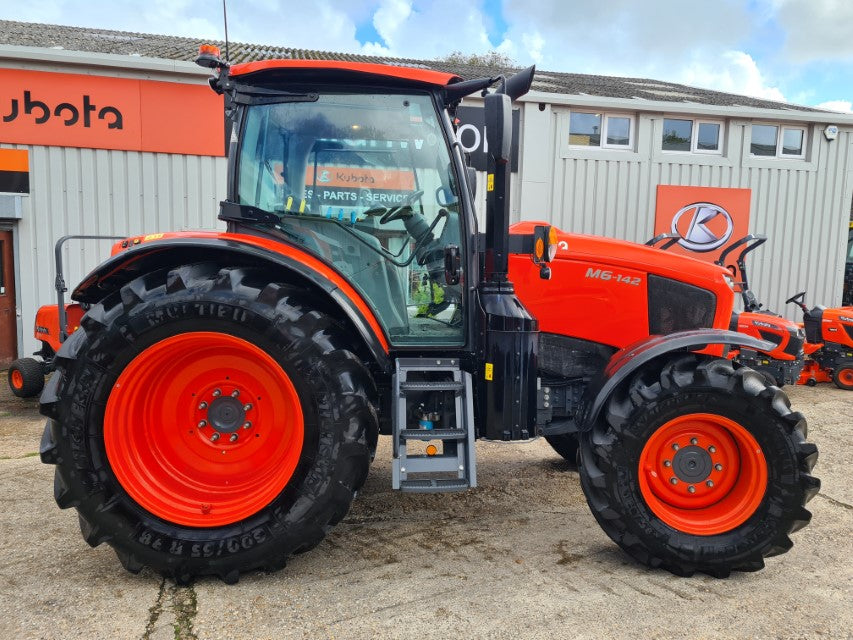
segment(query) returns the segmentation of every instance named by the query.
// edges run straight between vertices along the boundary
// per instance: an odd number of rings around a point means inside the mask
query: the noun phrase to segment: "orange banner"
[[[406,171],[394,169],[320,166],[317,169],[317,176],[316,183],[318,187],[338,187],[360,189],[372,189],[410,191],[414,189],[414,174],[410,171]],[[306,185],[314,185],[314,167],[308,167],[306,174]]]
[[[712,262],[717,259],[724,248],[748,233],[751,191],[747,189],[658,185],[654,236],[664,233],[676,233],[680,240],[669,250]]]
[[[0,141],[20,144],[126,150],[213,156],[223,156],[225,151],[223,100],[206,85],[202,85],[0,68],[0,85],[4,86],[0,100]]]

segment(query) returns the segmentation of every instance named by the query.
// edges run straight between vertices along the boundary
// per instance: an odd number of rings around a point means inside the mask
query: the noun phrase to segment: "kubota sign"
[[[0,85],[4,86],[0,100],[0,142],[35,145],[60,146],[220,156],[224,155],[224,133],[222,97],[214,94],[206,84],[189,84],[100,76],[71,74],[0,68]]]
[[[722,250],[732,242],[748,234],[751,191],[747,189],[658,185],[657,190],[657,200],[654,235],[665,233],[673,233],[680,237],[672,249],[692,256],[710,261],[716,260]]]

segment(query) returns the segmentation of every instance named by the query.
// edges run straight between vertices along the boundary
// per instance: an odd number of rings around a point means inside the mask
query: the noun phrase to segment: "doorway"
[[[0,369],[7,368],[17,356],[17,321],[13,245],[13,236],[10,230],[0,230]]]

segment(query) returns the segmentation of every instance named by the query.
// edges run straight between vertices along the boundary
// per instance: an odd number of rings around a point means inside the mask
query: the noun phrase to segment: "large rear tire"
[[[105,542],[113,547],[125,568],[134,573],[147,566],[184,584],[200,575],[215,575],[232,584],[245,570],[279,570],[290,555],[313,548],[347,512],[354,496],[365,480],[378,431],[373,380],[341,326],[290,286],[269,283],[259,270],[196,264],[142,276],[91,309],[57,355],[56,370],[42,396],[42,413],[49,417],[41,445],[42,461],[56,465],[54,491],[60,508],[76,507],[84,539],[92,546]]]
[[[801,413],[792,412],[785,393],[768,385],[763,375],[746,368],[737,368],[729,361],[685,355],[652,370],[642,371],[612,395],[603,415],[591,431],[582,434],[580,479],[591,509],[602,528],[624,550],[641,563],[687,576],[697,571],[724,578],[732,571],[754,571],[764,567],[764,558],[786,552],[792,545],[789,535],[809,523],[812,514],[803,507],[817,492],[821,483],[809,474],[817,459],[817,447],[805,441],[807,425]]]

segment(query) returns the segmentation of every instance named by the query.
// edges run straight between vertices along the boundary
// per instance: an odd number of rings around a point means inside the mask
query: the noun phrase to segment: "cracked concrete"
[[[192,587],[178,586],[145,569],[136,577],[124,571],[107,545],[92,550],[81,539],[74,511],[59,511],[52,499],[52,470],[35,457],[43,424],[33,403],[10,399],[4,384],[0,387],[0,494],[4,509],[0,529],[6,553],[0,557],[0,640],[101,638],[159,640],[279,638],[589,638],[851,638],[853,626],[853,507],[849,466],[853,453],[853,394],[825,385],[790,390],[793,406],[806,414],[821,455],[816,472],[823,482],[820,494],[808,505],[815,515],[811,526],[794,535],[795,548],[781,557],[769,559],[765,571],[718,580],[705,576],[683,579],[637,566],[607,539],[588,512],[575,474],[541,441],[521,445],[478,443],[480,489],[458,495],[404,495],[390,491],[390,442],[384,438],[364,490],[343,522],[314,550],[291,560],[286,570],[273,574],[249,573],[232,587],[213,579],[198,580]]]

